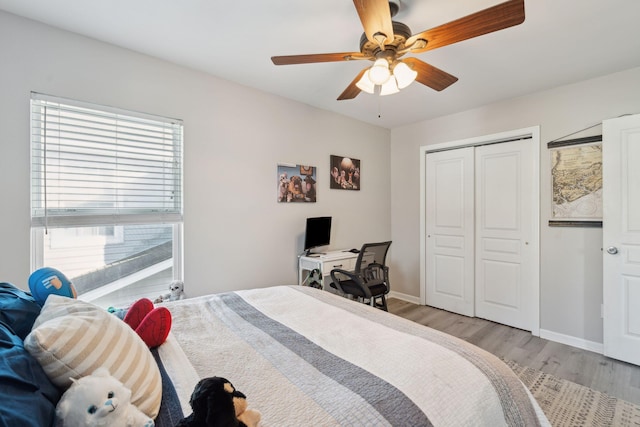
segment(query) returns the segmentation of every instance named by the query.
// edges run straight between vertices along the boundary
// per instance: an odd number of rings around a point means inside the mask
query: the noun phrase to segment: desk
[[[332,269],[338,268],[350,271],[354,269],[358,254],[353,253],[340,250],[342,251],[334,251],[323,254],[316,255],[300,256],[298,263],[298,285],[317,286],[323,289],[328,288],[331,282],[330,273]]]
[[[328,291],[329,285],[332,281],[330,275],[331,270],[337,268],[349,271],[353,271],[355,268],[358,254],[347,251],[342,250],[338,251],[334,251],[319,255],[305,256],[300,256],[298,262],[298,285],[317,286]],[[373,260],[373,254],[365,253],[363,263]]]

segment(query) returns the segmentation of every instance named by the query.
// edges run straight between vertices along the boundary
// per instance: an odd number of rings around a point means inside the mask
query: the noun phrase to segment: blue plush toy
[[[76,290],[70,280],[62,273],[58,270],[50,267],[43,267],[33,272],[29,278],[29,286],[32,296],[39,305],[43,306],[47,298],[50,294],[54,294],[75,299],[77,296]]]

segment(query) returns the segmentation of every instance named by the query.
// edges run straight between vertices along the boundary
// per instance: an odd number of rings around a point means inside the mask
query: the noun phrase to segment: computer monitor
[[[310,254],[312,249],[323,246],[328,246],[330,243],[331,227],[332,217],[312,217],[306,219],[304,250],[306,255]]]

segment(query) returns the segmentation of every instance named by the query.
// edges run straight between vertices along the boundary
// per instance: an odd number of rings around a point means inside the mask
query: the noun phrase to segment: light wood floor
[[[460,338],[480,347],[501,358],[509,359],[521,365],[537,369],[628,401],[640,406],[640,367],[608,358],[603,355],[532,336],[529,332],[477,318],[471,318],[431,307],[417,305],[391,297],[388,301],[389,312]]]

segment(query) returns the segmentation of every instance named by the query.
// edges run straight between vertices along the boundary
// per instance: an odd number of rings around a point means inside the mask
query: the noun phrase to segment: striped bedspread
[[[164,417],[174,418],[192,413],[187,400],[200,377],[217,376],[225,377],[247,396],[248,407],[262,412],[261,426],[526,426],[549,425],[538,405],[520,381],[505,364],[491,354],[461,340],[376,309],[310,287],[283,286],[219,294],[166,303],[173,316],[172,331],[166,343],[158,349],[157,359],[171,382],[165,384],[166,394],[175,396],[178,400],[172,403],[169,396],[163,401]],[[157,424],[170,425],[177,420],[161,421]],[[176,407],[172,416],[166,408],[172,405]]]

